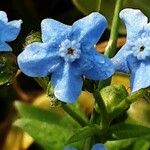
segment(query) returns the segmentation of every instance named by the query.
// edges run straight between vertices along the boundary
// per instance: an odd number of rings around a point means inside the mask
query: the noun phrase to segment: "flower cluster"
[[[131,91],[134,92],[142,88],[150,87],[150,25],[147,18],[140,10],[127,8],[120,12],[120,17],[125,24],[127,32],[127,39],[125,44],[114,57],[110,59],[96,51],[96,45],[105,30],[107,26],[107,21],[104,16],[97,12],[94,12],[87,16],[73,23],[73,25],[69,26],[52,19],[44,19],[41,23],[42,42],[34,42],[26,46],[24,50],[19,55],[17,59],[20,70],[27,75],[31,77],[44,77],[48,76],[54,89],[54,94],[57,99],[67,103],[74,103],[82,91],[83,81],[86,78],[92,80],[104,80],[110,77],[117,71],[127,73],[131,75]],[[6,43],[16,39],[20,31],[22,20],[8,22],[6,12],[0,11],[0,51],[10,51],[13,49]],[[100,113],[101,125],[100,127],[101,131],[105,131],[104,125],[108,128],[106,124],[111,125],[111,121],[116,117],[116,113],[120,114],[120,108],[125,108],[122,104],[115,108],[118,109],[113,109],[112,114],[106,109],[105,111],[105,104],[101,103],[102,108]],[[71,116],[73,116],[79,123],[84,122],[82,126],[95,124],[97,120],[100,120],[91,115],[93,120],[87,123],[82,117],[78,119],[78,113]],[[94,144],[91,150],[106,150],[103,144]],[[76,150],[76,148],[66,147],[65,150]],[[95,95],[95,101],[98,102],[97,99],[104,100]],[[109,90],[109,95],[113,96]],[[125,101],[127,96],[129,94],[125,95]],[[111,116],[115,117],[113,119],[109,117]],[[102,120],[106,117],[106,121]],[[93,141],[97,141],[95,137]],[[74,113],[72,110],[70,114]],[[96,91],[95,93],[100,93]]]
[[[28,45],[24,50],[18,57],[18,64],[22,72],[29,76],[34,77],[42,77],[49,76],[54,89],[54,93],[57,98],[62,101],[69,103],[73,103],[77,99],[81,92],[83,83],[82,78],[83,77],[94,80],[104,80],[108,78],[113,74],[115,70],[131,74],[131,88],[132,92],[136,91],[142,88],[150,86],[150,25],[147,18],[140,10],[126,8],[120,12],[120,17],[126,25],[127,33],[127,40],[125,45],[123,46],[112,60],[101,54],[96,51],[95,46],[107,26],[107,22],[104,16],[96,12],[92,13],[89,15],[75,22],[74,22],[72,26],[66,25],[52,19],[44,19],[41,24],[42,42],[36,42]],[[0,36],[0,51],[12,51],[11,47],[6,43],[15,40],[19,33],[21,28],[21,20],[16,20],[9,22],[8,21],[6,13],[0,10],[0,27],[1,31]]]

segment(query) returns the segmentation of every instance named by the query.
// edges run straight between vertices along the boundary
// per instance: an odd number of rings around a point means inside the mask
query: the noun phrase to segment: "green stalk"
[[[91,146],[92,137],[90,137],[85,140],[84,149],[82,150],[90,150]]]
[[[61,105],[65,112],[69,114],[74,120],[80,124],[80,126],[84,127],[85,126],[87,125],[87,122],[83,119],[75,112],[67,105],[63,103],[62,105]]]
[[[104,55],[109,56],[107,57],[112,58],[116,53],[117,46],[118,30],[120,22],[119,17],[119,13],[121,9],[123,4],[123,0],[116,0],[115,11],[114,9],[114,14],[112,22],[110,37],[108,43],[107,48],[106,46]],[[98,88],[100,90],[104,87],[108,86],[108,84],[109,86],[111,82],[111,78],[106,79],[108,80],[99,81]]]
[[[109,120],[108,115],[105,104],[99,92],[100,91],[95,91],[94,94],[95,101],[97,102],[100,112],[101,117],[100,126],[102,130],[107,130],[107,129],[109,125]]]
[[[126,98],[116,107],[115,108],[112,113],[110,118],[113,119],[115,118],[124,111],[129,108],[131,104],[138,100],[140,99],[138,98],[141,98],[146,94],[147,90],[148,89],[140,89],[139,91],[135,92],[131,95]]]
[[[116,0],[116,3],[114,13],[112,24],[110,36],[108,44],[105,50],[105,55],[109,57],[110,58],[112,58],[116,53],[117,45],[118,31],[120,22],[119,17],[119,13],[121,9],[123,4],[123,0]]]
[[[44,78],[34,77],[34,79],[44,90],[45,92],[47,89],[47,87],[49,82],[48,78]]]

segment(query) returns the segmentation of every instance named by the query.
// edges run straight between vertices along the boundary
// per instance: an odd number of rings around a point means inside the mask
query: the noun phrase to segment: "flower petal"
[[[0,50],[1,52],[6,51],[12,51],[12,49],[8,44],[4,42],[0,42]]]
[[[128,9],[123,9],[120,13],[120,18],[122,19],[126,26],[127,34],[127,40],[131,40],[132,41],[136,40],[136,39],[139,35],[140,34],[143,32],[144,27],[147,23],[148,22],[148,18],[139,10],[138,9],[134,9],[126,8]]]
[[[8,22],[3,28],[0,35],[0,39],[1,41],[5,41],[9,42],[15,40],[17,37],[21,29],[21,26],[22,20],[13,20],[15,21]]]
[[[127,73],[129,73],[129,70],[127,61],[127,57],[131,54],[132,54],[132,51],[130,51],[131,48],[129,44],[125,44],[118,52],[115,56],[111,59],[115,67],[116,71]]]
[[[0,11],[0,20],[6,23],[7,22],[8,22],[7,14],[3,11]]]
[[[72,27],[72,35],[71,33],[72,38],[81,42],[82,44],[82,46],[90,46],[90,47],[96,44],[100,38],[105,29],[106,29],[107,25],[107,21],[104,16],[98,13],[99,12],[95,12],[75,22]]]
[[[34,77],[44,77],[48,75],[52,72],[58,67],[60,63],[60,59],[56,54],[56,50],[51,46],[50,45],[36,42],[35,43],[28,45],[25,49],[18,57],[18,63],[21,70],[21,71],[29,76]]]
[[[82,84],[83,84],[82,80],[80,76],[76,74],[76,68],[75,68],[71,65],[67,63],[63,64],[58,70],[52,73],[51,80],[52,84],[54,88],[54,93],[56,97],[57,98],[62,101],[68,103],[74,103],[76,99],[77,99],[81,92],[82,88]]]
[[[92,53],[91,55],[88,55],[88,57],[83,59],[87,60],[86,59],[89,61],[89,66],[86,66],[85,71],[83,72],[83,76],[84,74],[86,78],[94,80],[104,80],[108,78],[113,74],[115,70],[113,65],[110,59],[103,55],[97,52],[96,51],[95,49],[95,52],[93,52]],[[93,54],[94,53],[95,53],[96,54]],[[84,62],[83,63],[84,65]]]
[[[105,149],[104,144],[97,144],[93,145],[93,146],[91,150],[106,150],[106,147]]]
[[[51,19],[44,19],[41,23],[42,37],[42,41],[45,42],[54,41],[54,42],[64,39],[66,36],[66,39],[69,33],[70,33],[71,27],[55,20]]]
[[[129,58],[129,65],[131,72],[131,91],[133,92],[137,91],[142,88],[145,88],[150,86],[150,62],[149,60],[141,61],[140,61],[135,58]]]

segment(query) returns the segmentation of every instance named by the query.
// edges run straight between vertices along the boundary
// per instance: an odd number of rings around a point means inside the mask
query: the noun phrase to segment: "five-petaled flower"
[[[23,72],[27,75],[33,77],[43,77],[51,75],[51,82],[53,86],[55,96],[60,100],[69,103],[73,103],[77,99],[80,94],[82,87],[83,82],[81,77],[84,76],[89,79],[98,80],[102,80],[106,79],[111,76],[114,72],[114,68],[112,62],[105,56],[96,52],[95,45],[98,41],[101,36],[107,25],[107,22],[104,16],[96,12],[90,14],[90,15],[79,20],[75,22],[72,26],[66,25],[52,19],[44,19],[41,24],[42,38],[42,43],[36,42],[31,44],[27,46],[23,52],[18,56],[18,63],[21,70]]]
[[[131,88],[132,92],[134,92],[142,88],[146,88],[146,87],[150,86],[150,23],[148,23],[148,19],[147,18],[140,10],[127,8],[127,9],[122,10],[120,13],[120,18],[122,19],[126,26],[127,32],[127,38],[126,43],[120,50],[112,60],[116,68],[116,70],[126,73],[131,73]]]
[[[9,42],[10,42],[16,39],[21,29],[21,26],[22,20],[16,20],[8,22],[7,14],[3,11],[0,11],[0,51],[12,51],[12,48],[6,43]]]

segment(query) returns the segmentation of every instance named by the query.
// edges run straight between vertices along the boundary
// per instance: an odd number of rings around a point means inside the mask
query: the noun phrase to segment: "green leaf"
[[[15,76],[15,75],[17,71],[16,59],[14,55],[9,53],[0,53],[0,85],[2,85],[6,83],[11,82]]]
[[[92,126],[87,126],[82,128],[78,130],[71,136],[67,142],[67,144],[69,144],[80,141],[84,140],[89,137],[99,134],[100,134],[101,130],[100,131],[99,126],[95,125],[90,125]]]
[[[140,150],[149,150],[150,146],[150,142],[144,139],[140,140],[142,139],[138,140],[140,139],[129,139],[125,140],[121,140],[113,141],[108,141],[105,143],[105,147],[106,146],[108,150],[139,150],[140,147]]]
[[[105,143],[105,147],[106,146],[108,150],[132,150],[133,149],[132,145],[135,140],[136,139],[128,139],[126,140],[122,140],[112,141],[108,141]]]
[[[72,0],[72,1],[78,9],[82,12],[87,15],[88,14],[94,11],[97,11],[98,12],[100,8],[100,6],[101,0]]]
[[[79,127],[78,124],[64,113],[61,113],[62,110],[54,111],[56,110],[51,109],[47,110],[40,108],[27,104],[19,102],[15,102],[15,107],[17,108],[18,112],[22,118],[32,119],[42,121],[40,122],[45,122],[51,124],[55,124],[61,126],[67,127],[70,128]]]
[[[48,123],[37,120],[24,118],[22,119],[18,119],[14,124],[14,125],[19,127],[25,131],[31,136],[35,139],[35,141],[41,145],[46,150],[63,150],[65,146],[65,143],[68,137],[71,133],[71,131],[66,128],[60,127],[59,125],[53,124]]]
[[[135,150],[139,149],[140,146],[140,150],[149,150],[150,148],[150,141],[147,141],[143,139],[144,140],[138,140],[134,143],[134,147],[133,150]]]
[[[16,101],[15,103],[15,107],[16,107],[21,117],[31,119],[33,119],[49,123],[56,123],[56,124],[60,122],[62,120],[63,116],[58,113],[54,112],[55,111],[49,110],[50,111],[37,107],[27,104]]]
[[[119,125],[115,125],[110,128],[108,134],[109,132],[109,136],[110,140],[115,140],[136,138],[140,138],[144,137],[148,139],[150,139],[150,128],[144,127],[144,126],[129,124],[117,124]]]
[[[63,149],[66,142],[68,138],[72,133],[73,135],[73,131],[78,129],[79,125],[64,112],[60,109],[57,108],[57,110],[53,108],[54,109],[46,110],[42,109],[31,105],[19,102],[15,102],[15,106],[17,109],[19,113],[19,114],[22,118],[15,121],[14,125],[19,127],[25,131],[34,138],[36,142],[42,145],[45,149],[46,150],[51,150],[49,149],[56,150]]]

